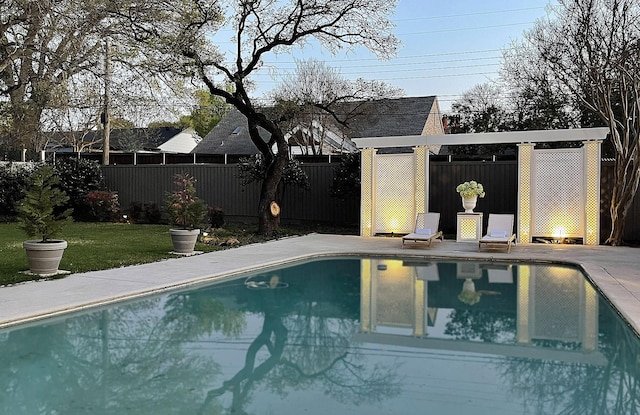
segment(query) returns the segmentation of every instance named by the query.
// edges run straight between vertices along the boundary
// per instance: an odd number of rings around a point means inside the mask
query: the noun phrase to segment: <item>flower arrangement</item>
[[[177,189],[172,193],[168,194],[165,201],[166,212],[172,224],[180,225],[184,229],[196,229],[202,222],[206,212],[206,206],[204,202],[196,196],[195,182],[195,178],[187,174],[176,174],[174,177],[174,183]]]
[[[468,181],[457,185],[456,190],[462,198],[470,198],[474,196],[477,196],[481,198],[485,197],[485,192],[482,184],[478,183],[475,181]]]

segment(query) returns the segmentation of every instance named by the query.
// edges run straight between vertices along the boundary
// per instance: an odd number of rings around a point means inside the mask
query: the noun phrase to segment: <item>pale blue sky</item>
[[[255,94],[260,95],[274,87],[282,75],[295,69],[294,57],[298,59],[309,56],[326,61],[328,65],[339,68],[344,77],[383,80],[404,90],[406,96],[437,95],[442,109],[446,111],[452,102],[462,93],[477,84],[497,79],[502,49],[509,47],[512,40],[520,38],[524,30],[531,28],[536,20],[547,15],[547,4],[556,4],[555,0],[453,0],[446,2],[431,0],[399,0],[394,19],[396,26],[395,33],[402,43],[395,58],[388,61],[379,61],[367,50],[358,50],[345,55],[334,56],[327,52],[321,53],[317,48],[295,49],[289,55],[270,56],[264,61],[269,69],[254,76],[258,87]]]

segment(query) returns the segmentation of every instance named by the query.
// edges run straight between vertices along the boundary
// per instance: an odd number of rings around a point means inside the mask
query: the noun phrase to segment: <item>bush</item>
[[[361,181],[360,162],[360,154],[357,152],[344,155],[339,166],[334,172],[333,180],[330,191],[330,196],[340,200],[346,200],[350,198],[359,198],[360,196]]]
[[[24,196],[26,191],[29,174],[29,169],[19,168],[14,164],[8,163],[0,165],[0,221],[13,221],[17,215],[18,203]]]
[[[212,206],[208,208],[207,215],[209,220],[210,226],[213,228],[221,228],[224,224],[224,212],[222,208],[216,206]]]
[[[130,204],[129,213],[129,220],[134,223],[146,223],[155,224],[160,223],[162,217],[162,213],[155,202],[147,202],[143,203],[139,201],[135,201]]]
[[[107,190],[99,163],[91,160],[71,158],[60,158],[56,160],[55,169],[60,179],[60,187],[66,192],[69,197],[68,207],[74,208],[74,219],[79,220],[90,220],[91,218],[86,209],[85,199],[87,194],[92,191],[105,191]]]
[[[120,218],[120,208],[117,193],[108,191],[96,191],[98,190],[88,192],[85,198],[85,203],[88,207],[90,216],[94,221],[105,222],[118,221]]]

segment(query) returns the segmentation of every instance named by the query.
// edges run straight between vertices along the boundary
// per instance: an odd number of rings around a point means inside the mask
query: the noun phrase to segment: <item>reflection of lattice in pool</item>
[[[531,304],[534,308],[533,315],[532,337],[536,339],[544,339],[570,341],[580,341],[582,337],[582,327],[584,323],[583,309],[584,283],[584,277],[580,271],[574,269],[555,266],[541,266],[536,266],[535,276],[532,287],[535,294],[535,301]]]

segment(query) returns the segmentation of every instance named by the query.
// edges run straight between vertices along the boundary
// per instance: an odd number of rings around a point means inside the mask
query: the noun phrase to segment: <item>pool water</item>
[[[640,348],[638,338],[576,268],[545,264],[515,264],[375,258],[337,258],[303,262],[250,274],[213,284],[74,314],[0,332],[0,414],[8,414],[334,414],[635,414],[639,412]]]

